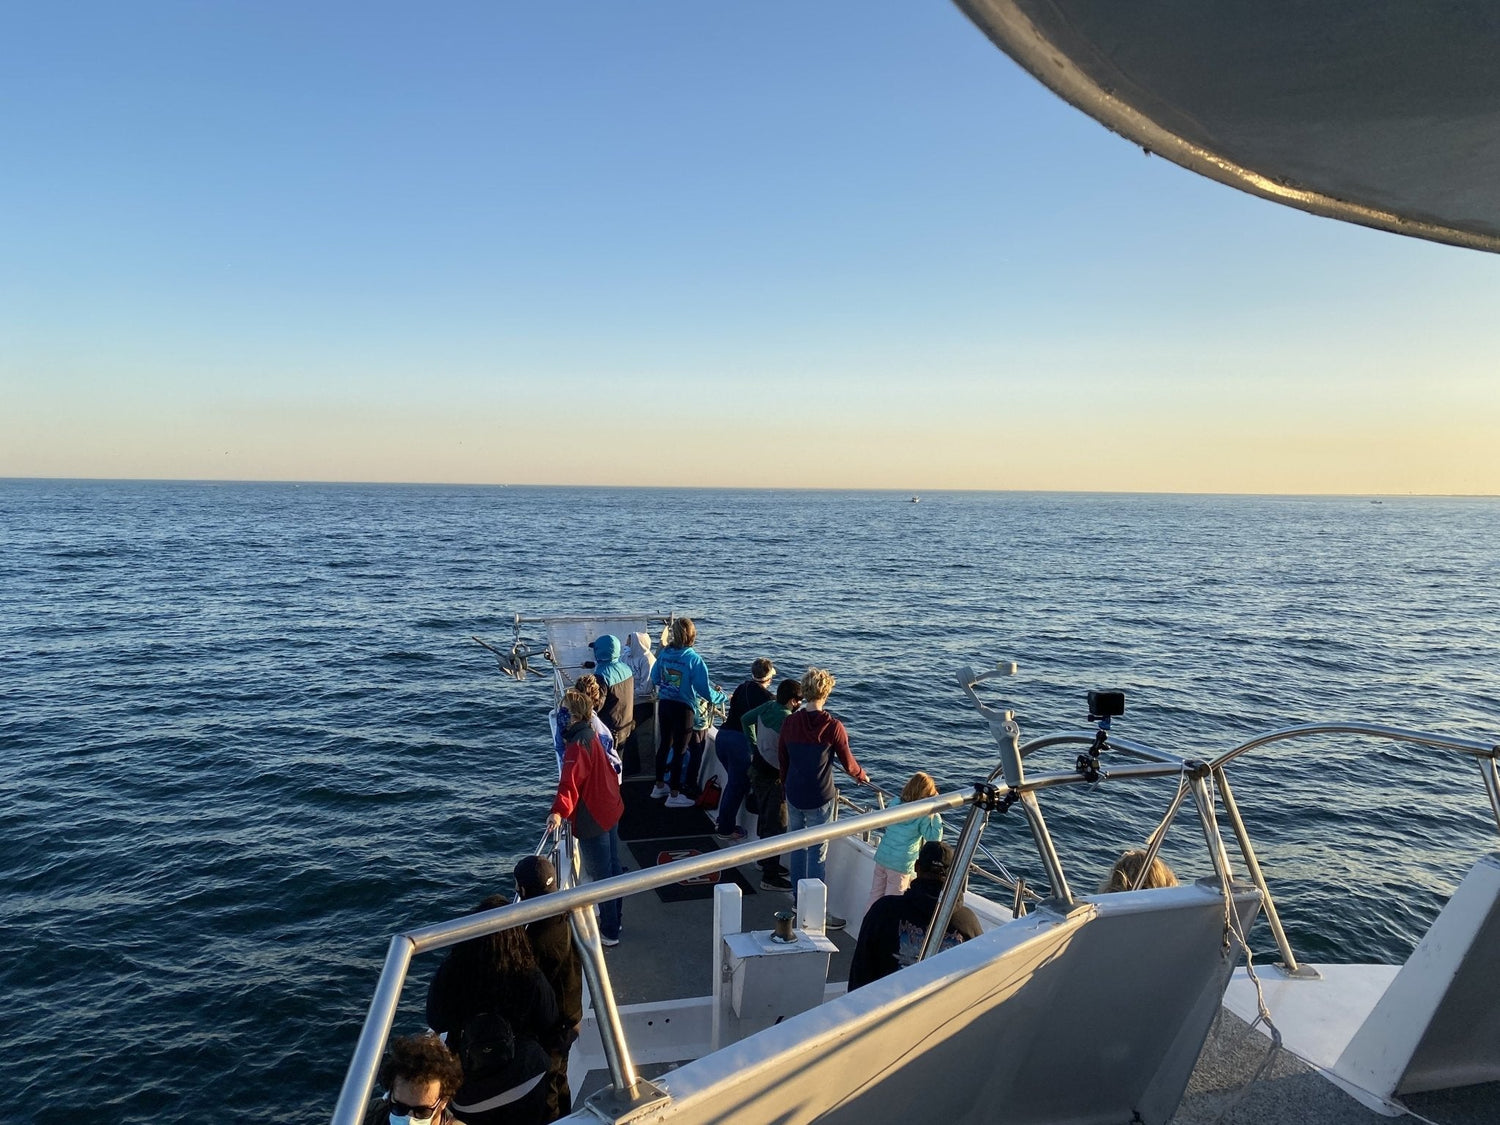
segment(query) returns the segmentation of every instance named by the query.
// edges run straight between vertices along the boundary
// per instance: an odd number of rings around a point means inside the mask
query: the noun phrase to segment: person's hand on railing
[[[554,812],[549,815],[546,823],[546,827],[549,834],[555,834],[560,832],[563,820],[560,814]]]

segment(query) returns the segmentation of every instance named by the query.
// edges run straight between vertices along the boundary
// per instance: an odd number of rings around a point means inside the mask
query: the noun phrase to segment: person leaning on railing
[[[599,881],[621,873],[618,825],[624,810],[618,776],[591,724],[593,709],[587,696],[575,688],[564,693],[563,704],[572,720],[564,734],[564,755],[558,789],[547,823],[549,831],[558,831],[564,819],[569,821],[585,869],[592,880]],[[612,947],[619,944],[622,921],[622,900],[612,899],[599,905],[599,927],[603,945]]]
[[[870,777],[852,756],[844,724],[823,709],[837,681],[826,669],[809,668],[801,680],[803,707],[783,721],[778,748],[780,774],[788,806],[788,827],[790,831],[822,825],[833,819],[838,795],[832,772],[834,758],[855,781],[866,785]],[[802,878],[823,879],[828,846],[826,842],[792,851],[790,863],[793,897]],[[847,920],[829,912],[825,923],[829,929],[842,929]]]

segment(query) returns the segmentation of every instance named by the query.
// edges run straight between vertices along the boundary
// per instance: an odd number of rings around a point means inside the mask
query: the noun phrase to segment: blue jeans
[[[575,839],[583,867],[591,880],[596,881],[620,874],[622,870],[619,857],[620,844],[617,825],[604,834],[586,839]],[[619,939],[622,922],[622,899],[615,899],[599,904],[599,925],[602,938]]]
[[[736,828],[740,807],[749,789],[749,770],[751,751],[747,737],[741,732],[721,730],[716,739],[716,752],[727,773],[725,788],[717,814],[717,832],[725,836]]]
[[[804,878],[824,879],[828,845],[826,841],[815,846],[797,849],[792,852],[789,865],[794,897],[800,880]],[[803,828],[819,826],[827,823],[833,818],[837,797],[824,805],[810,810],[797,809],[789,805],[787,809],[788,831],[793,832]]]

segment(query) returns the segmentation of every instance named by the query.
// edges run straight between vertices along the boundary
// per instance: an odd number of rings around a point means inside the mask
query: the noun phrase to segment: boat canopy
[[[1407,0],[1319,0],[1315,3],[1266,5],[1262,0],[1136,0],[955,0],[958,5],[997,45],[1061,97],[1143,148],[1220,182],[1309,212],[1417,237],[1495,252],[1500,250],[1500,41],[1500,6],[1481,0],[1416,5]]]

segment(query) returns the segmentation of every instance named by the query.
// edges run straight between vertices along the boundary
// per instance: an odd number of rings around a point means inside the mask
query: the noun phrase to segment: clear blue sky
[[[0,25],[0,475],[1008,488],[1500,493],[1500,259],[1312,218],[1199,179],[1120,140],[1037,85],[944,2],[480,4],[142,2],[9,5]]]

